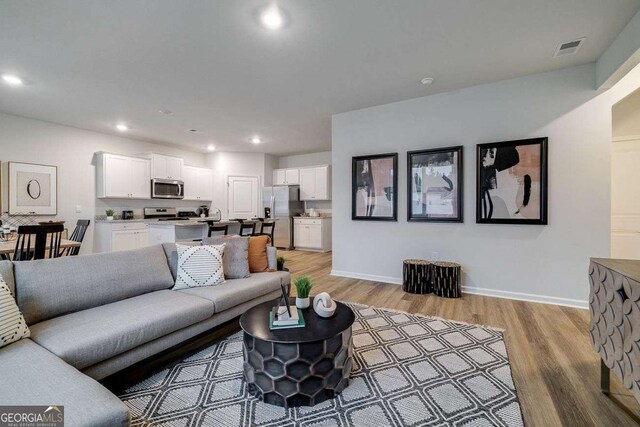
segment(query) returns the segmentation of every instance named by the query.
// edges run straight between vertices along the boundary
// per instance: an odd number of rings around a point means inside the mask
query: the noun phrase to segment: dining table
[[[16,243],[16,239],[6,241],[0,241],[0,255],[12,255],[14,252]],[[81,242],[77,242],[75,241],[63,239],[60,244],[60,249],[76,248],[81,246]],[[33,250],[35,247],[35,239],[33,239],[31,246]]]

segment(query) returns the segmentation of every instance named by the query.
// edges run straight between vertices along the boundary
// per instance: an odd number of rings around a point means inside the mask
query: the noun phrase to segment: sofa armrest
[[[268,268],[272,270],[276,270],[277,266],[277,248],[276,248],[272,246],[267,246],[267,250]]]

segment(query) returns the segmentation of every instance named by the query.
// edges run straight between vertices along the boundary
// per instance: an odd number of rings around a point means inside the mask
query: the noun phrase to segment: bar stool
[[[264,221],[261,225],[261,229],[260,233],[257,233],[257,235],[266,235],[270,237],[271,242],[271,246],[274,246],[274,239],[275,221]]]
[[[222,235],[228,235],[228,225],[214,225],[214,223],[209,223],[208,233],[208,237],[211,237],[213,233],[218,234],[222,231]]]
[[[240,224],[240,236],[251,236],[255,234],[255,231],[256,225],[254,222],[248,223],[244,223],[244,222]]]

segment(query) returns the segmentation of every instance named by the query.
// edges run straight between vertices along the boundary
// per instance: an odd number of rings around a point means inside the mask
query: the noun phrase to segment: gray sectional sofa
[[[0,405],[65,405],[66,426],[120,426],[129,424],[128,408],[114,395],[97,381],[188,340],[238,316],[254,305],[277,298],[280,294],[280,283],[290,284],[289,272],[256,273],[245,279],[228,280],[222,285],[173,291],[177,259],[173,243],[130,251],[12,263],[8,261],[0,261],[0,273],[12,290],[31,332],[31,336],[0,349]],[[273,249],[269,248],[270,267],[275,260]]]

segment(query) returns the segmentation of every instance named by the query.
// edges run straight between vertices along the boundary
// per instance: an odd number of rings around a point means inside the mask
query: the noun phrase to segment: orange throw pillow
[[[252,236],[249,240],[248,254],[249,268],[251,273],[265,272],[269,271],[267,252],[267,246],[269,243],[269,236]]]

